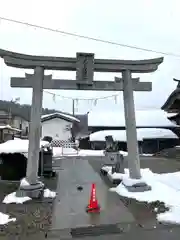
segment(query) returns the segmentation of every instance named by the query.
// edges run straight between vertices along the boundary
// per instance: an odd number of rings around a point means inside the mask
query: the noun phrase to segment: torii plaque
[[[130,173],[130,177],[133,179],[141,179],[140,168],[137,139],[136,126],[134,104],[133,91],[152,91],[152,84],[149,82],[140,82],[138,78],[132,78],[131,73],[148,73],[156,71],[159,65],[163,62],[163,58],[144,60],[123,60],[101,59],[94,59],[94,54],[90,53],[77,53],[76,58],[51,57],[41,56],[35,56],[27,55],[6,51],[0,49],[0,57],[3,58],[6,65],[13,67],[28,69],[34,69],[34,75],[26,74],[25,78],[11,78],[11,87],[29,88],[33,88],[33,92],[29,140],[28,163],[26,177],[31,186],[32,189],[39,186],[37,175],[38,169],[39,148],[41,121],[42,99],[43,89],[53,89],[76,90],[113,91],[123,91],[126,128],[127,136],[128,158],[128,165]],[[44,76],[44,69],[53,70],[76,71],[76,80],[69,80],[57,79],[53,80],[51,75]],[[115,77],[115,81],[94,81],[94,72],[107,72],[122,73],[122,78]],[[144,183],[144,185],[128,188],[131,191],[143,191],[150,188]]]

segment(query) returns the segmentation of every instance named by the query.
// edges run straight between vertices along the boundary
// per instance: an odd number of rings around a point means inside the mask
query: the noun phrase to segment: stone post
[[[42,104],[43,89],[44,69],[41,67],[36,67],[34,74],[31,78],[31,79],[33,86],[32,100],[31,111],[31,118],[29,136],[29,140],[28,159],[27,170],[26,175],[27,179],[30,184],[36,184],[38,180],[38,176],[39,156],[40,146],[41,128],[41,124]]]
[[[127,139],[128,159],[128,164],[130,175],[131,178],[135,179],[139,179],[141,178],[140,171],[140,165],[138,147],[137,135],[136,126],[135,111],[134,104],[133,87],[132,83],[131,72],[128,70],[122,72],[123,84],[123,89],[124,107],[125,117],[126,133]]]
[[[126,70],[122,72],[123,82],[123,88],[124,108],[125,115],[126,131],[127,141],[128,157],[128,161],[129,175],[131,179],[141,179],[140,166],[140,165],[137,136],[136,126],[135,109],[134,105],[133,86],[130,70]],[[146,191],[151,190],[151,187],[141,180],[138,182],[133,181],[135,182],[130,185],[132,186],[128,185],[127,186],[123,183],[126,188],[131,192],[142,192]]]

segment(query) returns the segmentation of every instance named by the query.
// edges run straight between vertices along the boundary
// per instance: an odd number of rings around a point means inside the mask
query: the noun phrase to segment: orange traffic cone
[[[100,207],[98,203],[98,201],[96,195],[96,186],[93,182],[91,189],[91,192],[89,204],[87,207],[86,211],[89,213],[99,213],[100,211]]]

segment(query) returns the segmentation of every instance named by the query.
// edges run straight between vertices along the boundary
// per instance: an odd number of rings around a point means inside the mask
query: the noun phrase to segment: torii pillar
[[[132,179],[137,179],[141,178],[140,169],[139,153],[138,148],[137,134],[136,125],[135,109],[134,102],[133,90],[131,74],[130,70],[126,70],[122,72],[123,86],[123,92],[124,108],[124,112],[126,127],[127,144],[128,154],[128,159],[132,159],[128,161],[129,173]]]
[[[128,155],[128,163],[131,179],[141,179],[138,149],[136,129],[135,113],[134,106],[133,91],[152,91],[152,84],[149,82],[140,82],[139,78],[131,79],[131,73],[148,73],[156,71],[159,65],[163,62],[163,58],[143,60],[124,60],[102,59],[94,59],[94,54],[90,53],[77,53],[76,58],[51,57],[39,56],[33,56],[10,52],[0,49],[0,55],[8,66],[29,69],[34,69],[34,75],[26,74],[26,78],[11,78],[11,87],[33,88],[33,92],[29,140],[28,163],[26,177],[30,185],[30,189],[31,191],[43,189],[43,183],[38,182],[38,178],[37,174],[38,170],[39,150],[39,146],[41,123],[42,95],[43,89],[83,90],[106,91],[123,91],[127,137]],[[51,76],[44,76],[44,70],[53,70],[76,71],[76,80],[51,79]],[[122,79],[115,78],[115,81],[94,81],[94,72],[107,72],[122,73]],[[146,183],[140,183],[142,184],[131,186],[132,187],[126,186],[129,191],[141,191],[150,190]]]

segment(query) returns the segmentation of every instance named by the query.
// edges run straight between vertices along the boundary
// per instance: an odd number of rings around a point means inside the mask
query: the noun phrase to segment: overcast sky
[[[65,31],[125,44],[133,45],[158,51],[175,53],[180,55],[180,27],[179,29],[180,16],[179,12],[180,4],[179,0],[110,0],[93,0],[89,1],[81,0],[33,0],[29,1],[19,0],[0,0],[0,17],[10,18]],[[95,53],[96,58],[137,59],[143,59],[161,57],[162,54],[151,53],[122,47],[68,36],[61,34],[21,25],[1,20],[0,25],[0,48],[22,53],[43,55],[76,57],[76,52],[90,52]],[[170,93],[176,86],[172,79],[175,77],[180,79],[180,58],[168,56],[164,56],[164,62],[154,74],[139,74],[141,81],[152,81],[153,85],[153,91],[149,93],[135,93],[135,101],[137,109],[160,108]],[[0,60],[0,98],[10,100],[20,96],[21,103],[31,103],[31,90],[23,89],[12,89],[10,86],[10,77],[14,76],[21,77],[25,75],[23,70],[6,67],[2,60]],[[79,101],[76,105],[76,111],[81,112],[86,112],[92,109],[99,111],[123,109],[122,94],[120,92],[116,105],[114,98],[99,101],[95,107],[91,101]],[[53,108],[66,111],[71,111],[72,107],[72,100],[64,100],[62,97],[56,97],[54,102],[52,95],[44,93],[44,107]],[[118,93],[106,92],[56,91],[57,94],[64,96],[78,98],[90,98],[102,96],[108,96]],[[75,78],[75,74],[57,71],[53,71],[53,78]],[[95,74],[95,79],[113,80],[114,76],[121,76],[118,74],[105,74]]]

